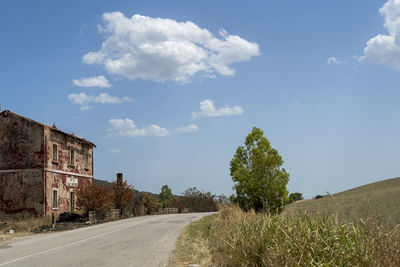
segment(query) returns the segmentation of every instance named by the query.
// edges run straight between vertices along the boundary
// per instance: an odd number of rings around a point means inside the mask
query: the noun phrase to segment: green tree
[[[157,200],[151,193],[145,192],[141,192],[135,202],[134,207],[134,212],[135,216],[151,215],[156,213],[158,212],[160,207],[160,203]]]
[[[272,213],[278,213],[282,211],[285,204],[289,202],[286,186],[289,180],[289,175],[282,166],[284,162],[276,149],[272,148],[268,139],[263,136],[263,131],[254,126],[251,133],[246,137],[244,145],[238,147],[235,154],[230,163],[230,173],[235,184],[233,188],[236,190],[236,195],[231,195],[231,201],[238,204],[242,209],[247,210],[253,209],[257,211],[264,211]]]
[[[168,185],[163,185],[161,189],[161,191],[159,195],[159,198],[162,204],[163,209],[164,208],[168,208],[170,203],[173,199],[173,195],[170,188],[169,189]]]
[[[289,196],[289,202],[292,203],[296,201],[303,200],[303,198],[302,193],[297,192],[295,193],[291,193]]]

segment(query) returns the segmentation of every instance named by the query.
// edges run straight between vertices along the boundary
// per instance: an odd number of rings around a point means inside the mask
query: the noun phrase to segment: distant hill
[[[112,183],[107,181],[98,179],[94,179],[95,184],[100,186],[109,187],[110,187]]]
[[[310,214],[319,213],[337,213],[339,217],[348,220],[356,220],[373,216],[380,222],[393,226],[399,224],[400,224],[400,178],[393,178],[358,187],[328,196],[323,198],[299,201],[287,206],[285,213],[289,214],[305,211]]]
[[[94,181],[97,185],[107,187],[111,187],[112,183],[113,182],[105,181],[107,180],[94,179]],[[139,196],[142,192],[143,193],[146,191],[141,191],[134,189],[135,198]],[[152,195],[156,198],[158,198],[158,194],[155,194],[150,192],[146,192],[147,193],[148,193]]]

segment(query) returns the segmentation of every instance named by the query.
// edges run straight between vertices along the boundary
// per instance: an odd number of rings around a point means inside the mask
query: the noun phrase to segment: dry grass
[[[358,223],[360,218],[367,218],[374,217],[374,220],[390,227],[394,227],[400,224],[400,178],[395,178],[369,184],[329,196],[324,198],[299,201],[288,206],[285,211],[286,214],[306,213],[310,215],[315,215],[319,213],[326,214],[337,214],[340,219],[349,222]]]
[[[173,255],[170,259],[168,266],[173,267],[180,267],[187,266],[191,264],[199,264],[202,266],[211,266],[211,261],[212,256],[209,249],[208,244],[210,236],[210,230],[211,224],[214,220],[215,215],[210,215],[192,223],[182,231],[181,235],[178,239],[176,248],[173,253]]]
[[[27,215],[22,214],[14,215],[5,215],[0,212],[0,242],[5,241],[17,236],[21,236],[29,234],[41,228],[46,227],[51,227],[51,217],[34,217]],[[14,230],[14,233],[12,234],[9,233],[10,230]]]
[[[218,215],[205,218],[191,224],[192,230],[186,230],[179,240],[175,259],[179,259],[179,254],[185,257],[181,259],[204,266],[400,266],[400,228],[389,229],[378,224],[372,219],[360,220],[360,224],[344,223],[335,215],[320,215],[311,216],[304,214],[273,216],[251,212],[246,213],[235,207],[223,207]],[[195,244],[198,239],[204,253],[198,253]],[[185,246],[191,247],[186,250]]]

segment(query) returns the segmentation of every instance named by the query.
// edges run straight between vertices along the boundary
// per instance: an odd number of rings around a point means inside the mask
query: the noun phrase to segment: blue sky
[[[307,198],[328,191],[332,193],[379,180],[399,176],[400,127],[398,121],[400,113],[400,0],[379,1],[313,1],[155,1],[0,1],[0,70],[1,76],[0,103],[2,107],[47,124],[56,123],[59,128],[91,140],[98,146],[95,152],[95,178],[113,180],[116,172],[121,172],[139,190],[157,192],[167,183],[177,195],[192,186],[219,194],[231,194],[233,185],[229,173],[229,163],[237,147],[241,145],[253,126],[259,127],[285,160],[285,167],[290,174],[289,192],[302,192]]]

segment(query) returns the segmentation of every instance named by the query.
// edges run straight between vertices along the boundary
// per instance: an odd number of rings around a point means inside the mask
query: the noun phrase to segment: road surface
[[[78,229],[69,231],[35,235],[16,238],[6,243],[0,244],[0,266],[69,266],[165,266],[172,250],[174,249],[176,240],[183,228],[189,223],[211,213],[193,213],[189,214],[177,214],[137,217]]]

